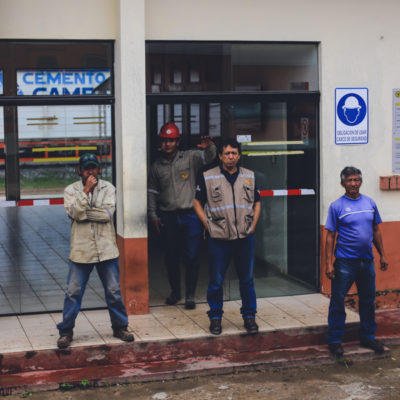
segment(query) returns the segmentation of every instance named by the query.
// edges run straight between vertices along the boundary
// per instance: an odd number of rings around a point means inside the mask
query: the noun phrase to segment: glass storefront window
[[[0,134],[0,200],[7,200],[0,206],[0,314],[12,314],[61,311],[62,307],[68,270],[70,223],[63,204],[63,191],[68,184],[79,179],[76,172],[77,162],[84,152],[98,153],[103,168],[101,178],[112,181],[113,100],[113,43],[109,41],[21,41],[0,40]],[[98,276],[94,274],[90,279],[82,307],[87,308],[105,307],[103,288]]]
[[[147,62],[153,72],[153,81],[150,74],[146,85],[148,93],[168,92],[229,91],[317,91],[319,86],[318,81],[318,49],[316,43],[253,43],[215,42],[162,42],[150,41],[146,43]],[[158,81],[154,82],[154,71],[157,71]]]

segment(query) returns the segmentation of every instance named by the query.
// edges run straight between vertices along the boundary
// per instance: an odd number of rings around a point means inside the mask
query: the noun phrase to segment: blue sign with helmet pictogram
[[[336,117],[335,126],[335,143],[339,145],[346,144],[363,144],[368,143],[368,133],[369,129],[368,116],[368,88],[336,88],[335,93],[335,113]]]

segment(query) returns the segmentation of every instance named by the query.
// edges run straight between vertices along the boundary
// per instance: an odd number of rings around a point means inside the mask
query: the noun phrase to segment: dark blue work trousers
[[[242,303],[241,312],[243,319],[255,317],[257,305],[256,304],[256,295],[254,285],[253,273],[254,267],[254,235],[252,234],[245,238],[233,240],[221,240],[209,238],[208,245],[209,279],[207,294],[207,300],[210,307],[208,313],[209,319],[221,319],[223,312],[223,286],[225,274],[233,257],[235,267],[239,280],[239,286]]]
[[[186,286],[185,291],[186,298],[194,298],[198,278],[199,266],[199,251],[201,239],[202,228],[201,223],[194,211],[178,212],[160,212],[160,218],[162,225],[161,232],[163,245],[165,253],[165,263],[167,270],[168,280],[172,291],[171,295],[175,297],[181,297],[181,278],[180,267],[181,261],[185,266],[186,270],[185,279]]]
[[[331,286],[331,296],[328,319],[328,327],[327,340],[329,344],[342,342],[344,331],[346,315],[345,310],[345,298],[353,283],[355,282],[357,287],[359,300],[360,329],[359,332],[360,340],[367,342],[375,339],[374,334],[377,326],[375,320],[375,268],[373,260],[363,259],[351,259],[337,258],[334,264],[335,270],[335,277],[332,281]]]

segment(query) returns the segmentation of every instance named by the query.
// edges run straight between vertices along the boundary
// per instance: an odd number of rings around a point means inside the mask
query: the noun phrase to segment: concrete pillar
[[[119,31],[115,46],[115,94],[116,98],[115,111],[116,162],[117,186],[117,239],[120,252],[121,288],[128,314],[142,314],[148,312],[148,266],[147,243],[147,202],[146,197],[147,183],[146,159],[147,155],[146,146],[146,112],[145,77],[145,0],[119,0]]]

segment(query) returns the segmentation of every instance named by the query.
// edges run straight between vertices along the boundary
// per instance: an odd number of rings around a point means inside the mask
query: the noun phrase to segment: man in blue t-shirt
[[[357,287],[359,299],[360,328],[359,333],[361,346],[372,349],[376,352],[381,353],[385,350],[382,343],[375,339],[374,333],[376,329],[375,314],[375,268],[372,250],[372,242],[380,255],[380,267],[384,272],[388,266],[383,247],[382,235],[379,226],[382,221],[375,203],[372,199],[359,193],[362,182],[362,175],[359,169],[352,167],[345,167],[341,173],[341,184],[345,190],[345,194],[330,205],[328,216],[325,227],[327,231],[326,244],[326,275],[331,281],[331,299],[329,308],[327,340],[331,353],[338,357],[343,356],[342,340],[346,317],[344,300],[351,286],[355,282]],[[335,239],[336,237],[335,260],[333,264],[333,258]]]

